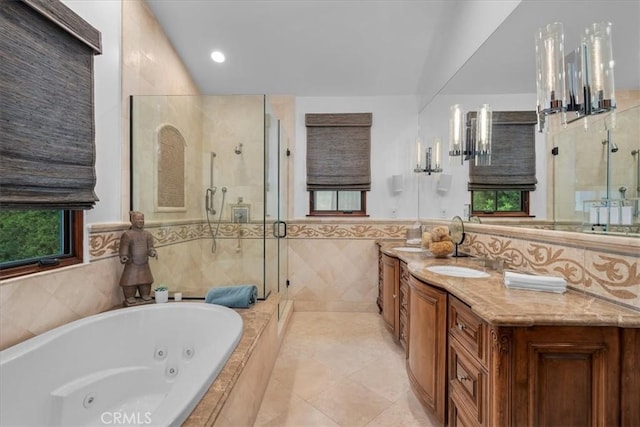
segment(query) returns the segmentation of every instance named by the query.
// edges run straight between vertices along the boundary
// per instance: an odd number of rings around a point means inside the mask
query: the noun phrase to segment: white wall
[[[494,111],[531,110],[535,108],[536,102],[535,94],[510,95],[439,95],[418,114],[416,100],[413,96],[398,97],[296,97],[296,144],[294,158],[294,218],[303,218],[308,212],[308,194],[306,190],[306,132],[304,117],[306,113],[373,112],[371,167],[372,171],[372,188],[367,199],[367,211],[373,219],[397,218],[401,219],[450,218],[456,215],[464,216],[464,205],[471,202],[467,189],[468,175],[468,163],[460,165],[458,159],[450,164],[447,156],[448,144],[449,109],[452,104],[461,104],[466,111],[476,110],[483,103],[490,103]],[[453,175],[449,192],[436,191],[441,174],[417,174],[413,172],[416,161],[415,143],[418,130],[420,124],[420,135],[425,143],[431,144],[434,138],[439,137],[443,143],[443,173]],[[546,159],[544,134],[536,133],[536,160],[537,190],[531,193],[531,213],[538,219],[546,219]],[[395,194],[391,190],[390,179],[393,174],[402,174],[404,183],[404,191]]]
[[[85,224],[121,221],[121,205],[122,201],[121,182],[121,118],[122,114],[121,99],[121,74],[120,70],[121,54],[121,5],[119,1],[109,1],[63,0],[64,4],[102,33],[102,54],[94,57],[95,132],[96,160],[95,166],[97,178],[95,191],[99,199],[94,209],[86,212]],[[88,245],[84,244],[87,251]]]
[[[375,97],[296,97],[296,144],[293,161],[294,185],[294,218],[303,218],[308,212],[308,194],[306,190],[306,138],[305,113],[360,113],[369,112],[373,113],[373,122],[371,130],[371,152],[372,188],[367,197],[367,210],[372,218],[402,218],[415,211],[417,205],[414,199],[406,196],[411,193],[411,179],[409,155],[416,137],[417,100],[415,96],[379,96]],[[398,195],[394,195],[391,190],[390,182],[392,174],[403,174],[405,182],[405,190]],[[393,213],[395,208],[397,215]]]

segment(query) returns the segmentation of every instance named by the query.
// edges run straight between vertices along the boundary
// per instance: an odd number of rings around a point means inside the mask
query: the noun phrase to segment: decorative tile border
[[[149,231],[154,237],[156,247],[172,245],[200,239],[210,239],[211,237],[208,224],[201,222],[177,224],[173,225],[164,223],[160,225],[146,225],[145,230]],[[92,226],[89,238],[89,253],[92,261],[118,255],[120,237],[124,231],[129,228],[129,224],[124,224],[105,226]],[[224,239],[251,238],[261,238],[264,234],[264,228],[262,224],[249,224],[221,223],[217,230],[217,238]],[[272,236],[270,224],[267,231]],[[211,226],[215,230],[217,226],[212,222]]]
[[[336,223],[330,224],[322,222],[316,223],[301,223],[293,222],[287,224],[287,233],[290,238],[337,238],[360,239],[397,239],[406,237],[407,225],[400,225],[396,222],[392,223],[374,223],[370,224],[354,223]]]
[[[539,274],[562,275],[570,287],[606,299],[634,306],[634,301],[640,297],[640,260],[638,256],[614,254],[569,246],[525,240],[516,240],[512,238],[484,234],[468,233],[462,249],[471,255],[493,259],[501,258],[505,260],[505,267],[513,270]]]
[[[536,229],[485,224],[465,224],[467,238],[462,246],[463,251],[475,256],[507,259],[507,268],[531,273],[563,275],[571,287],[592,295],[636,308],[640,308],[640,239],[602,237],[580,233],[550,232],[544,229],[545,224],[539,224],[541,228]],[[304,219],[287,222],[287,236],[291,239],[368,239],[372,240],[405,239],[407,229],[416,221],[334,220],[325,219],[311,220]],[[146,229],[154,235],[157,247],[172,245],[199,239],[210,239],[209,226],[202,220],[172,224],[165,223],[147,225]],[[117,256],[120,236],[130,224],[119,224],[107,226],[93,226],[90,235],[90,250],[91,260]],[[260,239],[264,234],[264,225],[260,223],[244,224],[222,223],[218,226],[213,224],[220,239]],[[437,225],[448,225],[450,221],[430,221],[424,223],[428,228]],[[272,236],[272,224],[267,224],[267,235]]]

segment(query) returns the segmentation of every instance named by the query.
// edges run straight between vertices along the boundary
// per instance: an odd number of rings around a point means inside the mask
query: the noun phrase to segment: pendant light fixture
[[[562,113],[561,123],[567,125],[566,111],[575,112],[576,116],[569,122],[587,116],[615,110],[614,63],[612,51],[611,22],[593,23],[585,29],[578,47],[565,57],[564,50],[564,36],[562,23],[553,23],[539,29],[536,34],[536,72],[538,128],[541,133],[544,129],[546,115]]]

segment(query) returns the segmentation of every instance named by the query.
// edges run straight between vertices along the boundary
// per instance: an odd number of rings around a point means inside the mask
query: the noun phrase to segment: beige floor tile
[[[378,314],[354,312],[294,312],[285,337],[257,418],[255,426],[293,426],[297,427],[330,426],[352,427],[361,426],[415,426],[427,427],[439,425],[424,410],[410,389],[406,373],[404,351],[395,341]]]
[[[410,387],[405,367],[404,358],[390,358],[386,357],[377,359],[371,363],[365,365],[359,370],[350,375],[349,379],[366,387],[370,390],[393,402],[397,401],[402,395],[408,391]]]
[[[340,425],[335,422],[313,406],[304,401],[299,401],[290,408],[287,412],[283,413],[274,419],[264,424],[256,425],[256,427],[340,427]]]
[[[391,406],[366,425],[366,427],[441,427],[440,423],[436,420],[434,415],[428,413],[422,406],[413,394],[412,390],[408,390]]]
[[[345,379],[337,384],[327,389],[318,396],[310,401],[313,406],[317,408],[325,414],[335,420],[342,426],[356,427],[365,425],[393,404],[392,402],[356,382]]]
[[[290,359],[288,363],[277,364],[274,368],[271,378],[279,382],[285,388],[291,390],[292,393],[306,400],[313,398],[323,391],[341,380],[342,376],[329,367],[314,359],[299,359],[301,360]]]
[[[289,412],[297,404],[303,400],[293,393],[292,389],[283,385],[283,384],[274,378],[271,378],[268,384],[255,424],[257,426],[264,425],[278,417],[278,416]]]

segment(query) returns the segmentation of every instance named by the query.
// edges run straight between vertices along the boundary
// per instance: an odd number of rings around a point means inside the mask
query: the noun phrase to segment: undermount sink
[[[477,270],[471,268],[455,266],[440,265],[436,266],[430,266],[425,268],[434,273],[445,275],[458,277],[475,278],[485,278],[490,276],[489,274],[483,271]]]
[[[392,249],[396,251],[415,252],[422,252],[423,250],[423,249],[416,247],[395,247]]]

